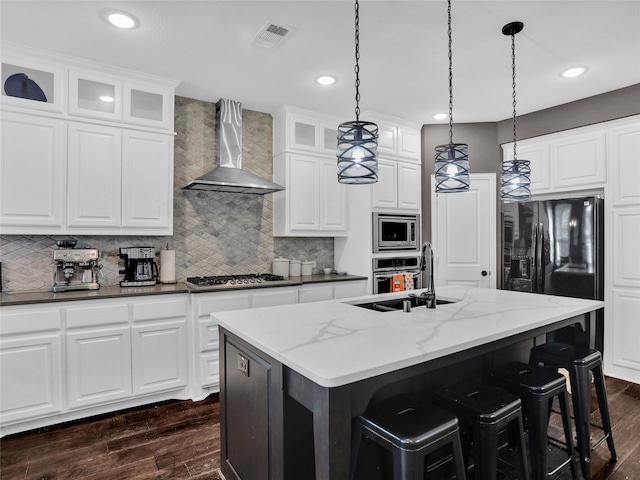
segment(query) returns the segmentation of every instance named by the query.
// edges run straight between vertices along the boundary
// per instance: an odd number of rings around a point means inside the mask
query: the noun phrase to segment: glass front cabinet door
[[[74,71],[69,71],[69,114],[106,120],[117,121],[122,121],[123,90],[122,81],[116,78],[94,73]]]
[[[124,121],[127,123],[164,129],[171,129],[173,124],[173,88],[152,87],[139,83],[124,82]]]
[[[64,76],[62,68],[35,60],[27,60],[8,53],[3,55],[1,67],[2,88],[0,98],[3,105],[13,106],[61,113],[64,105]]]

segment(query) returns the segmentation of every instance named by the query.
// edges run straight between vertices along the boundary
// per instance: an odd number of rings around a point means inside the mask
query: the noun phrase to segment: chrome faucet
[[[434,259],[433,250],[430,242],[425,242],[422,248],[422,252],[420,270],[425,272],[426,268],[426,251],[429,250],[429,272],[427,284],[427,290],[421,294],[421,297],[425,297],[427,308],[436,308],[436,298],[434,282]]]

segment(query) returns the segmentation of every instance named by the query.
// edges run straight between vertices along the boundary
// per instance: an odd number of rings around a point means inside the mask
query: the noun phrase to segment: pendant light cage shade
[[[505,203],[518,202],[524,202],[530,200],[530,161],[518,159],[514,160],[503,161],[501,169],[501,180],[500,192],[501,198]]]
[[[435,146],[435,171],[436,193],[450,193],[465,192],[469,190],[470,183],[469,172],[468,145],[461,143],[451,143],[444,145]]]
[[[338,142],[337,153],[338,179],[339,183],[352,184],[365,184],[376,183],[378,179],[377,142],[378,138],[378,127],[375,123],[357,120],[343,123],[338,126]]]

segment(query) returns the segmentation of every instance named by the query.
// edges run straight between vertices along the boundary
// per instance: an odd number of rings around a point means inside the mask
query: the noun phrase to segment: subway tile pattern
[[[173,237],[89,236],[77,236],[78,246],[99,248],[102,268],[98,281],[104,285],[116,285],[122,278],[118,271],[124,266],[117,255],[119,247],[136,246],[154,246],[158,251],[167,247],[176,251],[176,277],[179,282],[194,276],[271,272],[273,256],[317,261],[314,273],[333,266],[333,238],[274,238],[272,230],[273,216],[273,195],[255,195],[181,190],[181,186],[191,179],[205,173],[214,167],[215,127],[215,104],[176,96],[175,111],[174,230]],[[0,235],[0,255],[3,291],[34,290],[49,290],[53,283],[54,264],[51,254],[58,240],[69,236],[27,235]],[[255,174],[272,179],[272,117],[267,114],[243,109],[243,168]]]

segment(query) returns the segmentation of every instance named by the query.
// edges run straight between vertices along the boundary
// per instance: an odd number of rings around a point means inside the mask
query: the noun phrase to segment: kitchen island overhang
[[[286,452],[293,447],[284,432],[288,413],[286,398],[294,399],[312,413],[316,479],[348,479],[351,419],[364,412],[373,394],[386,385],[429,372],[571,325],[580,325],[578,342],[592,344],[595,312],[604,306],[604,302],[518,292],[450,286],[438,288],[438,297],[455,302],[432,309],[418,307],[409,312],[378,312],[354,306],[372,299],[367,297],[214,314],[221,329],[221,423],[223,472],[230,478],[251,478],[238,472],[242,470],[232,445],[248,441],[226,416],[232,390],[250,377],[237,378],[241,361],[235,358],[238,349],[267,366],[269,383],[263,391],[268,409],[269,426],[264,438],[268,457],[269,478],[285,478],[283,472],[290,468],[291,458]],[[390,294],[383,297],[401,297],[403,294]]]

